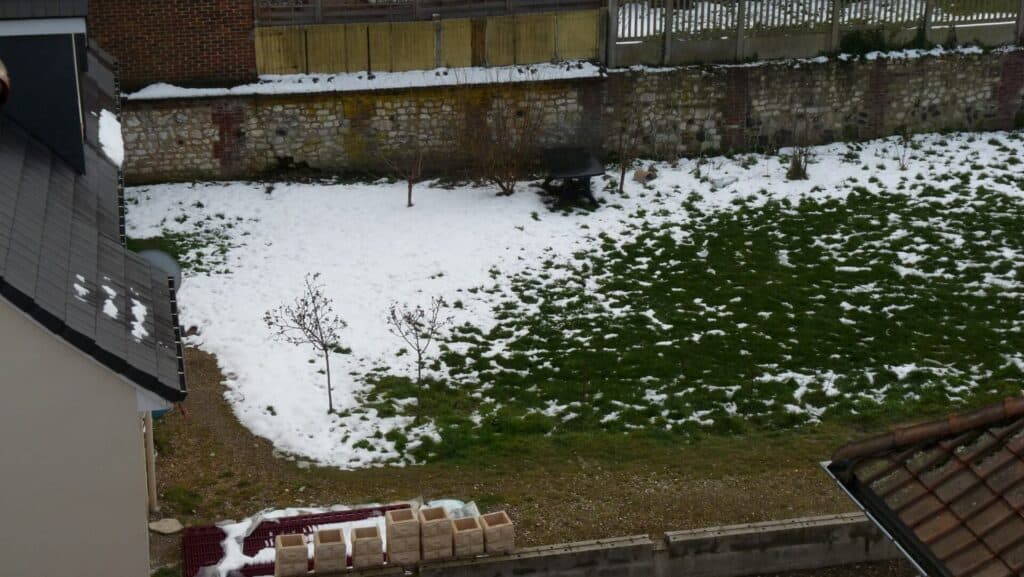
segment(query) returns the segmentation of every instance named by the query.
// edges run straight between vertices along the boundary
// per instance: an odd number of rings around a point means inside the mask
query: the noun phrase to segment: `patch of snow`
[[[182,322],[202,329],[191,341],[216,355],[226,376],[227,398],[240,421],[253,432],[272,441],[278,450],[334,467],[357,468],[403,459],[386,433],[402,430],[412,447],[422,438],[439,438],[433,424],[412,427],[413,418],[401,414],[385,417],[362,405],[366,385],[350,373],[363,374],[375,366],[387,366],[395,374],[414,375],[410,355],[394,355],[403,345],[388,332],[382,317],[391,301],[425,304],[433,294],[465,305],[451,311],[457,325],[467,322],[485,333],[497,324],[493,307],[498,297],[466,292],[470,288],[495,286],[500,294],[510,291],[509,279],[548,260],[568,259],[579,250],[592,250],[595,236],[622,236],[638,228],[637,212],[653,225],[696,218],[683,210],[655,216],[640,184],[625,182],[628,197],[617,197],[592,213],[535,219],[533,215],[548,214],[541,198],[523,189],[511,197],[496,197],[494,188],[465,186],[451,190],[426,183],[415,186],[416,207],[406,210],[404,183],[342,184],[281,183],[269,195],[259,183],[236,183],[159,185],[125,191],[133,202],[128,221],[130,237],[156,236],[167,230],[188,233],[194,221],[222,213],[243,223],[225,232],[237,246],[226,254],[228,275],[191,275],[178,293]],[[851,177],[864,177],[859,165],[843,161],[846,144],[815,147],[810,181],[787,181],[785,165],[762,155],[756,179],[738,160],[712,159],[717,175],[740,175],[733,191],[715,191],[694,176],[695,160],[658,164],[658,192],[676,202],[697,191],[699,213],[734,210],[739,197],[752,209],[770,202],[842,199],[849,195]],[[352,354],[331,354],[335,402],[340,414],[326,414],[326,385],[310,350],[274,342],[262,321],[263,312],[296,298],[307,272],[321,272],[326,292],[350,327],[341,335]],[[952,166],[965,164],[970,153],[989,151],[988,135],[915,136],[925,150],[941,147],[943,160]],[[729,311],[692,298],[680,298],[680,306],[694,306],[702,318],[721,320]],[[606,311],[651,321],[652,331],[666,326],[651,309],[633,311],[608,305]],[[894,195],[906,173],[894,166],[877,172],[877,177]],[[804,367],[783,364],[773,375],[787,369],[810,378],[829,395],[828,380]],[[570,407],[545,398],[539,386],[537,406],[553,416],[564,415]],[[894,141],[883,139],[862,144],[861,155],[886,154]],[[999,193],[1020,199],[1022,192],[1015,182],[1000,183],[988,180],[986,186]],[[910,158],[912,172],[933,173],[932,154]],[[882,284],[871,282],[845,291],[882,298]],[[625,414],[651,408],[608,400]],[[880,260],[874,267],[837,266],[841,272],[866,272],[884,267]],[[906,305],[882,302],[874,309],[888,315]],[[496,410],[478,393],[477,416]],[[510,339],[492,343],[492,357],[503,352]],[[693,341],[725,331],[694,332]],[[989,282],[1016,280],[1004,272]],[[887,391],[874,389],[868,397],[883,398]],[[187,211],[189,220],[179,223],[173,218]],[[825,242],[826,254],[841,250]],[[806,311],[776,314],[782,323],[787,316]],[[772,311],[759,311],[760,319],[772,317]],[[715,421],[707,413],[693,421]],[[983,240],[969,236],[967,242],[980,244]],[[707,245],[696,246],[706,258]],[[813,416],[817,407],[803,408]]]
[[[132,336],[138,341],[143,340],[150,333],[145,329],[144,324],[148,311],[147,307],[137,299],[131,298],[132,326]]]
[[[119,311],[114,301],[118,294],[113,289],[106,285],[102,285],[101,288],[105,292],[106,296],[103,306],[103,313],[107,316],[113,319],[117,320]]]
[[[270,95],[361,91],[436,86],[474,85],[497,83],[511,83],[599,77],[603,74],[602,69],[587,61],[498,67],[445,68],[399,72],[361,72],[326,74],[260,75],[260,82],[227,88],[184,88],[165,83],[157,83],[125,96],[129,100],[150,100],[184,98],[220,97],[235,95]]]
[[[99,140],[104,153],[116,166],[121,167],[124,159],[124,148],[120,123],[114,113],[105,109],[101,111],[99,119]]]

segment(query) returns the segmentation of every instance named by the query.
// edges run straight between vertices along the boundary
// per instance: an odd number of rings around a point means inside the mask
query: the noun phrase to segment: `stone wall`
[[[664,158],[886,136],[906,132],[1005,129],[1020,125],[1024,116],[1024,50],[903,59],[773,63],[756,66],[687,67],[655,71],[615,71],[598,78],[511,84],[264,96],[239,96],[152,101],[130,100],[124,108],[123,125],[126,143],[126,178],[133,183],[193,179],[253,178],[298,167],[333,173],[386,170],[386,159],[414,147],[424,147],[434,172],[456,172],[468,165],[468,152],[478,148],[480,135],[527,126],[540,146],[563,144],[595,148],[614,156],[621,135],[639,125],[639,149],[642,156]],[[496,123],[496,119],[512,112],[519,121]]]

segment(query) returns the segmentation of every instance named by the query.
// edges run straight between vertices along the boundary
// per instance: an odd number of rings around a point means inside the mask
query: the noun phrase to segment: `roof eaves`
[[[0,295],[56,335],[62,338],[113,371],[122,375],[139,386],[171,402],[182,402],[187,394],[184,373],[180,327],[175,325],[176,350],[178,361],[179,386],[177,390],[172,389],[161,383],[157,377],[132,367],[124,360],[98,346],[94,340],[73,329],[62,320],[36,304],[34,300],[8,283],[0,276]],[[176,303],[174,304],[174,318],[177,323]],[[171,285],[173,290],[173,279],[168,280]]]
[[[847,444],[836,451],[832,458],[833,463],[856,460],[865,457],[889,452],[897,449],[931,441],[973,429],[985,427],[1013,417],[1024,415],[1024,397],[1005,398],[1002,402],[972,411],[951,415],[945,419],[928,422],[908,427],[899,428],[889,433]]]
[[[838,463],[834,462],[822,464],[825,471],[862,510],[877,527],[892,540],[904,555],[922,574],[931,577],[955,577],[940,559],[936,557],[929,547],[922,543],[915,533],[901,521],[896,515],[870,488],[865,486],[857,479],[856,475],[847,474],[851,464],[847,461]]]

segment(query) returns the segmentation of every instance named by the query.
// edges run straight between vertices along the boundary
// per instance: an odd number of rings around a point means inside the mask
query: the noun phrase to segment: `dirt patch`
[[[304,464],[276,456],[270,441],[255,437],[237,421],[224,397],[223,378],[214,357],[193,347],[185,350],[190,392],[183,406],[165,416],[157,425],[159,491],[164,514],[177,516],[188,526],[248,516],[264,508],[380,502],[416,497],[474,499],[483,510],[506,509],[516,522],[519,543],[525,546],[734,523],[751,522],[852,511],[853,507],[816,464],[854,432],[824,430],[751,439],[710,437],[691,444],[640,442],[612,446],[556,445],[512,455],[496,455],[491,461],[447,461],[420,466],[343,471]],[[180,561],[177,540],[153,537],[153,566],[162,566]]]

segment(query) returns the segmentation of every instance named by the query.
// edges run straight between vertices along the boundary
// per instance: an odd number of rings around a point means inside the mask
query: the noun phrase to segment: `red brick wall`
[[[187,86],[227,86],[251,81],[256,78],[253,0],[90,0],[88,26],[90,38],[119,61],[122,89],[131,90],[156,82],[164,82]]]

